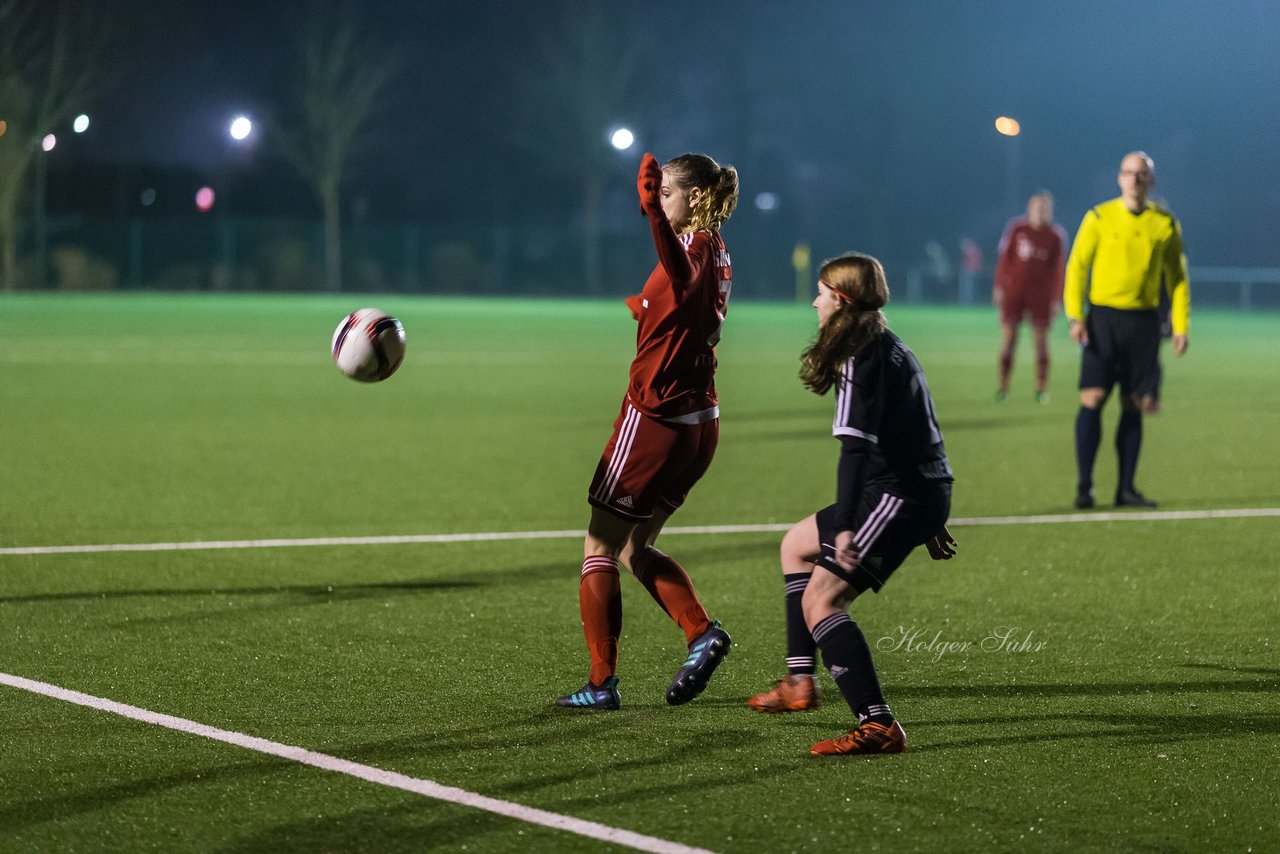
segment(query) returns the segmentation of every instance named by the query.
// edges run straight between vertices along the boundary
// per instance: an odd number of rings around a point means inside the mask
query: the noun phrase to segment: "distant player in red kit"
[[[619,563],[624,564],[686,635],[688,654],[665,693],[668,704],[684,704],[699,695],[730,647],[731,637],[704,609],[684,568],[653,545],[663,527],[710,465],[718,440],[719,408],[714,382],[716,352],[731,287],[731,261],[718,229],[731,215],[738,201],[737,171],[700,154],[683,154],[662,166],[647,152],[642,160],[637,180],[641,211],[648,218],[659,260],[639,295],[626,300],[638,322],[636,358],[632,362],[627,393],[589,489],[591,512],[580,579],[580,608],[591,665],[587,685],[556,700],[557,706],[611,711],[620,708],[617,665],[622,619]]]
[[[1006,399],[1019,326],[1025,316],[1029,316],[1034,338],[1036,357],[1036,399],[1043,404],[1048,402],[1047,389],[1050,361],[1048,345],[1048,330],[1061,299],[1066,255],[1066,234],[1053,220],[1053,196],[1046,191],[1039,191],[1029,199],[1026,218],[1016,218],[1009,223],[1000,242],[993,289],[993,300],[998,309],[1002,333],[997,400]]]

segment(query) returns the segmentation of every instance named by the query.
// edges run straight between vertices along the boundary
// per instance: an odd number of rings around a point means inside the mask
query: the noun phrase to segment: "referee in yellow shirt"
[[[1121,197],[1099,204],[1086,213],[1075,238],[1067,264],[1064,291],[1064,307],[1072,339],[1082,347],[1079,412],[1074,426],[1078,475],[1076,508],[1093,508],[1092,470],[1101,440],[1101,410],[1115,385],[1119,383],[1122,409],[1115,440],[1119,466],[1115,506],[1152,508],[1157,505],[1136,489],[1134,481],[1142,439],[1143,402],[1156,391],[1160,334],[1158,311],[1160,287],[1168,288],[1171,303],[1172,351],[1179,357],[1187,350],[1190,307],[1190,291],[1179,223],[1170,212],[1148,200],[1148,192],[1156,184],[1153,158],[1140,151],[1127,154],[1121,162],[1118,178]]]

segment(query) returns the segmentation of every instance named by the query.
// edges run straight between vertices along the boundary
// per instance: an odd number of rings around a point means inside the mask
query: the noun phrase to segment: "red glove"
[[[637,187],[639,196],[641,212],[647,215],[661,212],[660,191],[663,177],[661,168],[653,154],[646,152],[642,159],[637,178]]]

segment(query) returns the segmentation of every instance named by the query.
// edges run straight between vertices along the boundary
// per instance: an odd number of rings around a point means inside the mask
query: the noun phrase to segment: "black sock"
[[[816,646],[805,621],[802,605],[802,597],[811,577],[810,573],[784,574],[787,642],[786,664],[789,675],[804,675],[813,676],[816,668]]]
[[[1127,410],[1122,410],[1117,429],[1115,441],[1119,462],[1118,491],[1135,492],[1135,478],[1137,463],[1142,441],[1142,413],[1138,410]]]
[[[813,636],[822,650],[824,662],[849,706],[861,722],[870,721],[887,725],[893,721],[893,717],[884,699],[871,656],[869,647],[861,630],[847,613],[839,612],[820,621],[813,629]]]
[[[1075,440],[1078,474],[1078,491],[1085,492],[1092,489],[1092,474],[1094,463],[1101,439],[1101,410],[1080,406],[1075,425]]]

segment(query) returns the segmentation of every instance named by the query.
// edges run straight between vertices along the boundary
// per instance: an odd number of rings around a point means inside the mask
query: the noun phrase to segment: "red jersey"
[[[698,231],[676,236],[665,216],[660,213],[649,218],[659,258],[639,297],[628,300],[638,318],[637,353],[631,365],[628,398],[638,411],[656,418],[694,424],[718,417],[718,400],[714,383],[715,351],[725,317],[732,279],[729,255],[718,231]]]
[[[994,281],[996,289],[1044,299],[1048,302],[1056,302],[1062,298],[1066,236],[1060,225],[1054,224],[1046,228],[1035,228],[1024,218],[1016,218],[1008,223],[1000,242]]]

